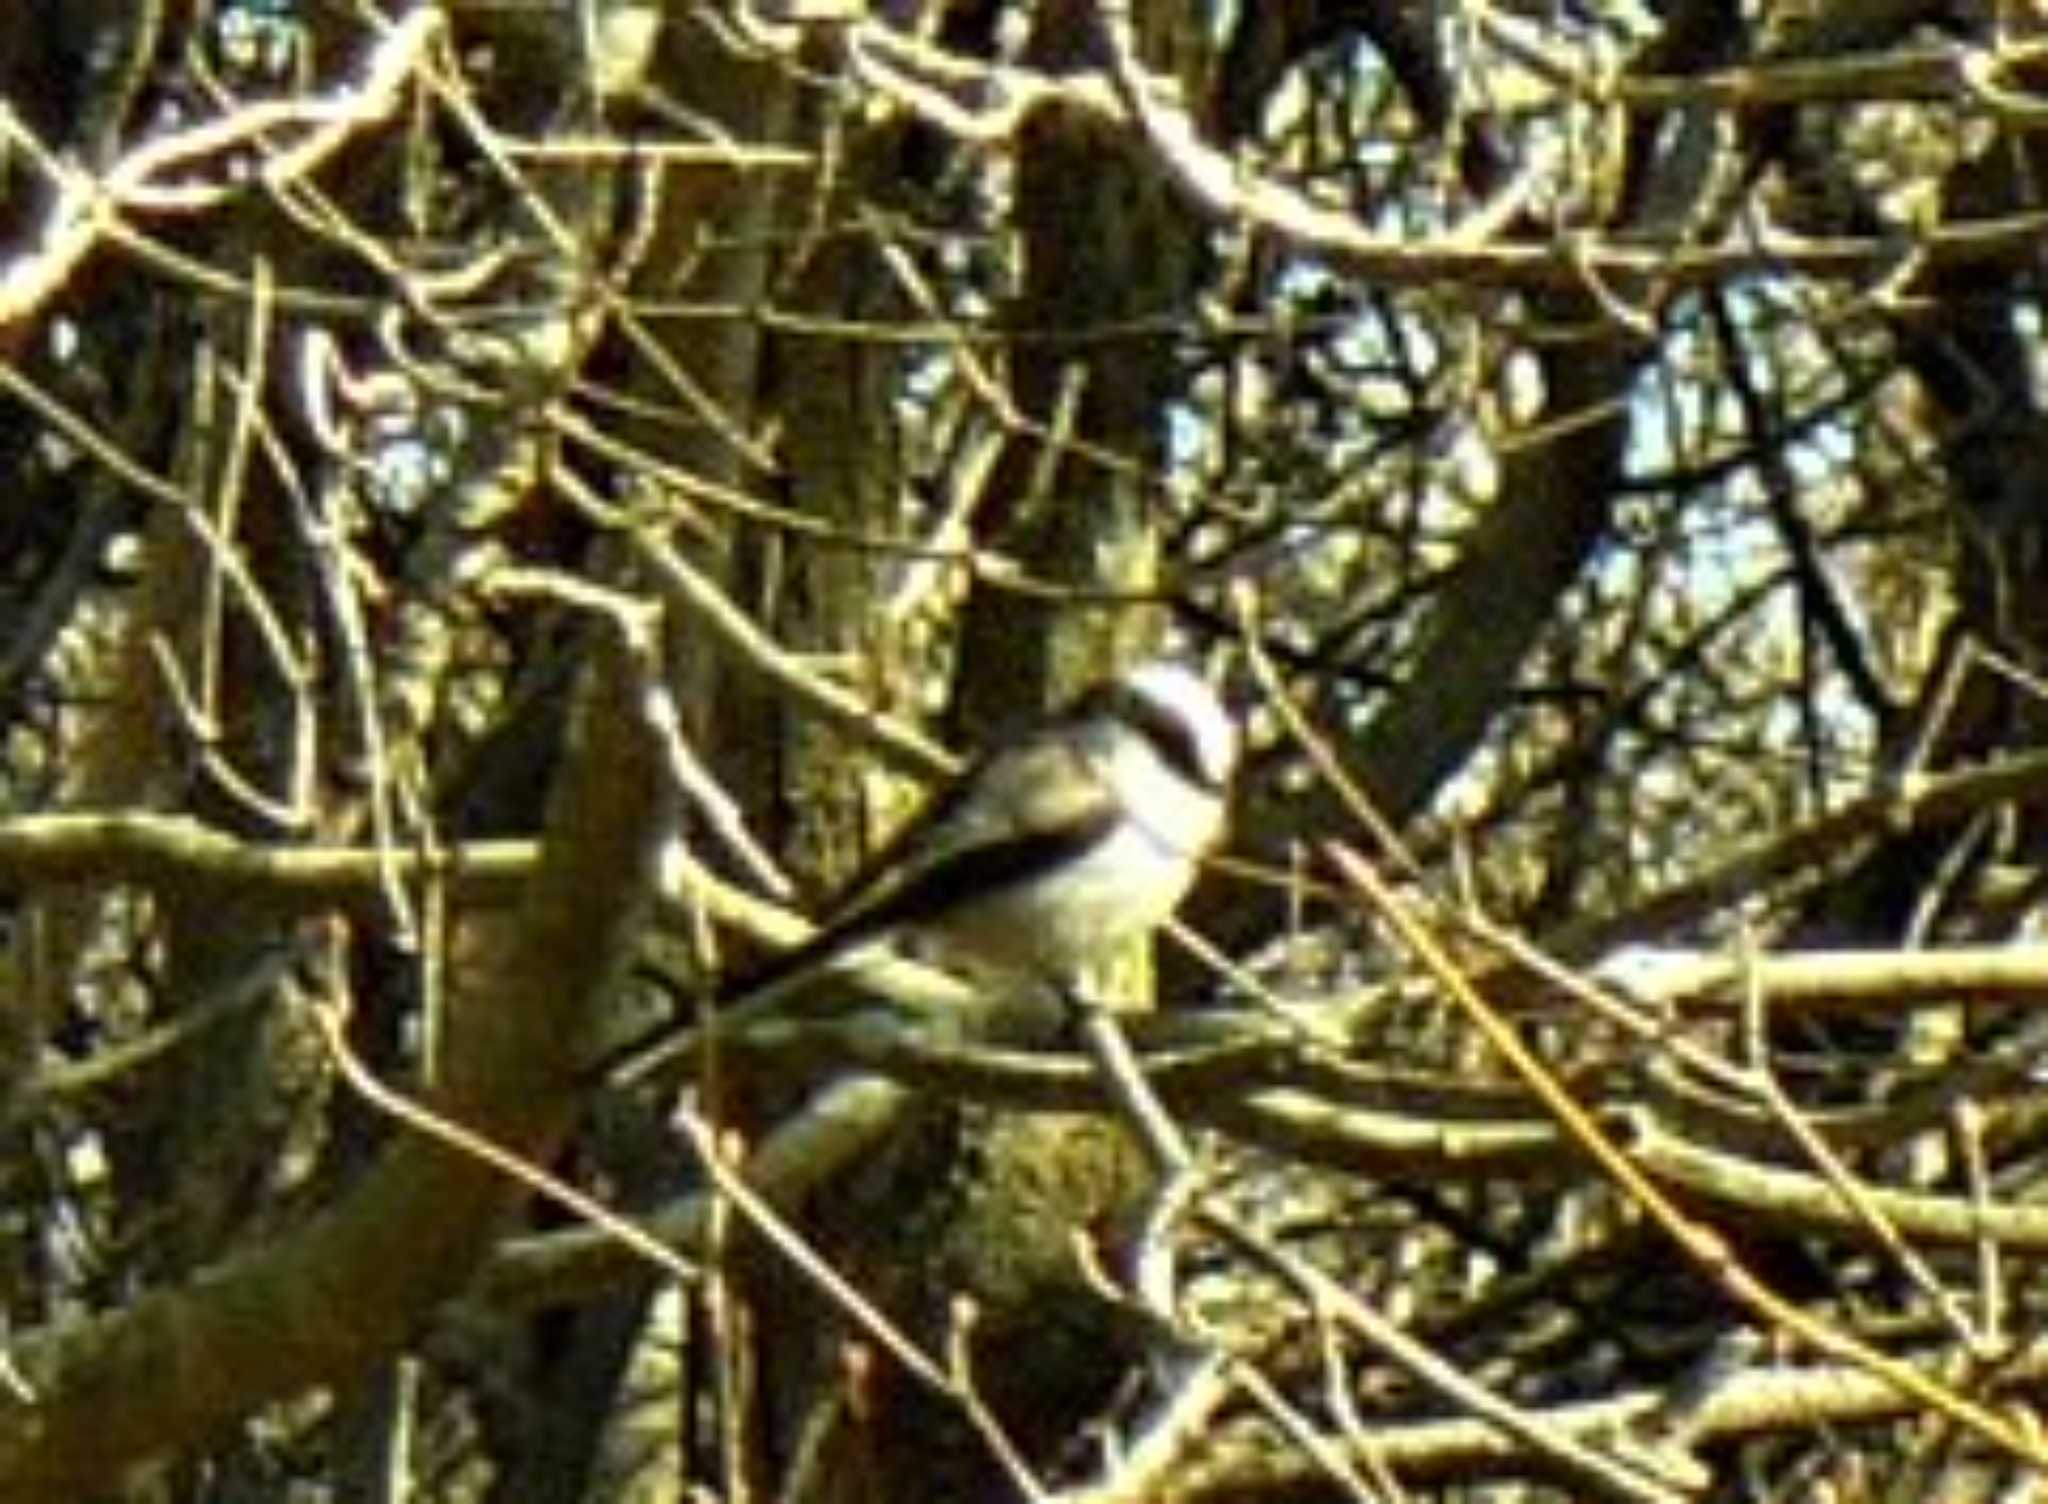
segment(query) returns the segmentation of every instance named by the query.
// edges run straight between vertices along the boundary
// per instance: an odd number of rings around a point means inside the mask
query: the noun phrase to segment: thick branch
[[[50,1499],[94,1494],[127,1467],[153,1454],[194,1442],[241,1414],[316,1384],[338,1382],[401,1346],[426,1312],[462,1284],[491,1245],[513,1189],[484,1165],[424,1141],[402,1136],[340,1205],[301,1231],[242,1257],[190,1286],[157,1291],[105,1316],[29,1335],[13,1351],[35,1398],[0,1411],[0,1497]],[[642,727],[623,654],[599,652],[584,693],[579,740],[554,796],[544,854],[505,949],[488,960],[450,1066],[449,1114],[517,1152],[545,1159],[565,1128],[571,1103],[557,1059],[622,961],[651,881],[653,856],[666,826],[658,754]]]

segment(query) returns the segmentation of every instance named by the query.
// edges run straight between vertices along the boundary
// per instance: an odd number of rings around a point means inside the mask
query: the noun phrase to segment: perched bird
[[[1066,707],[985,752],[881,849],[830,920],[809,939],[720,991],[719,1008],[760,1005],[825,973],[858,967],[884,947],[976,976],[1005,976],[1069,989],[1082,968],[1161,924],[1187,894],[1202,858],[1224,829],[1228,786],[1240,752],[1237,727],[1214,690],[1186,666],[1160,659],[1095,685]],[[610,1053],[603,1072],[633,1074],[691,1022],[669,1024]]]

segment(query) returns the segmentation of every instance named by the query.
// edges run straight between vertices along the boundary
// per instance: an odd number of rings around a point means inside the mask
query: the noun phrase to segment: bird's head
[[[1161,659],[1144,662],[1130,669],[1116,684],[1118,711],[1150,739],[1166,763],[1202,789],[1221,795],[1226,790],[1239,758],[1239,729],[1216,691],[1192,669],[1177,661]]]

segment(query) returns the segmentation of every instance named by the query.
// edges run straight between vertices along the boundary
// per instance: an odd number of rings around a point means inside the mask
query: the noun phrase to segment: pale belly
[[[1177,907],[1192,883],[1197,864],[1189,852],[1170,846],[1142,828],[1126,825],[1056,874],[1006,891],[984,903],[967,906],[950,916],[939,957],[978,970],[993,968],[1031,974],[1048,981],[1064,980],[1120,943],[1155,928]]]

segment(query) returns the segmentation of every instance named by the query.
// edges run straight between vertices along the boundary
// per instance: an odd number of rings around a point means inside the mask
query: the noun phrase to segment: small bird
[[[1224,831],[1229,783],[1240,753],[1237,727],[1214,690],[1188,667],[1156,659],[1088,689],[1070,705],[983,754],[882,848],[827,923],[813,936],[722,990],[716,1007],[756,1006],[824,973],[853,969],[884,947],[975,976],[1006,976],[1069,990],[1083,967],[1163,923],[1192,886],[1200,861]],[[690,1023],[672,1023],[609,1054],[604,1074],[633,1074]]]

